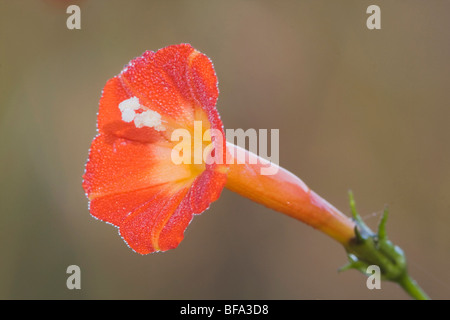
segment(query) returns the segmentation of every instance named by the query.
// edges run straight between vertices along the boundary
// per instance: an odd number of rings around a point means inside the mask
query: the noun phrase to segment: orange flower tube
[[[227,148],[229,152],[235,158],[245,159],[245,163],[240,165],[238,161],[232,161],[229,167],[226,187],[230,190],[272,209],[290,216],[323,232],[346,246],[355,235],[354,229],[356,224],[348,217],[343,214],[313,191],[299,178],[290,172],[280,167],[273,163],[268,163],[254,154],[231,143],[227,143]],[[267,170],[276,173],[272,175],[264,175],[260,173],[263,168],[272,170]]]

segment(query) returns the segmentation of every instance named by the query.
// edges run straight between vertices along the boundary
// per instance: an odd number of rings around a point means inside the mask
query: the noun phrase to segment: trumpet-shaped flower
[[[344,268],[355,268],[364,272],[367,265],[379,265],[385,278],[398,283],[415,298],[424,299],[429,298],[408,275],[403,252],[387,240],[385,229],[386,212],[381,221],[378,234],[374,234],[361,220],[351,199],[353,220],[347,217],[314,192],[299,178],[286,170],[266,161],[254,154],[225,141],[223,126],[216,108],[218,94],[217,79],[210,59],[187,44],[168,46],[156,52],[148,51],[128,64],[121,73],[108,81],[104,88],[100,103],[97,121],[98,133],[92,143],[83,179],[83,187],[90,202],[90,211],[93,216],[118,227],[121,236],[134,251],[143,254],[176,248],[182,240],[185,230],[194,216],[206,210],[213,201],[217,200],[224,187],[261,204],[299,220],[321,231],[341,243],[348,252],[350,263]],[[248,159],[244,163],[235,159]]]
[[[97,121],[98,134],[92,143],[84,176],[83,187],[90,201],[90,212],[94,217],[117,226],[122,237],[133,250],[142,254],[175,248],[183,238],[183,233],[195,214],[203,212],[218,198],[226,182],[227,166],[224,161],[174,164],[171,160],[171,153],[177,143],[170,138],[175,129],[183,128],[194,134],[194,121],[201,121],[203,134],[210,128],[223,133],[223,126],[215,106],[218,96],[217,79],[211,61],[205,56],[186,44],[167,47],[156,52],[148,51],[130,62],[121,73],[108,81],[104,88],[100,103]],[[226,140],[212,137],[211,142],[217,150],[224,150]]]
[[[342,243],[348,242],[354,235],[354,223],[308,188],[300,179],[287,171],[278,167],[271,168],[275,175],[261,175],[262,159],[225,141],[223,126],[216,108],[218,93],[217,80],[213,66],[210,60],[187,44],[165,47],[156,52],[148,51],[128,64],[120,74],[107,82],[101,98],[97,122],[98,134],[92,143],[84,177],[83,186],[90,201],[90,212],[94,217],[117,226],[122,237],[134,251],[143,254],[175,248],[182,241],[184,232],[194,215],[204,211],[218,198],[224,186],[246,197],[304,222],[324,232]],[[194,137],[200,137],[200,141],[189,142],[187,150],[184,143],[177,140],[181,138],[180,130]],[[240,155],[252,161],[243,164],[232,160]]]

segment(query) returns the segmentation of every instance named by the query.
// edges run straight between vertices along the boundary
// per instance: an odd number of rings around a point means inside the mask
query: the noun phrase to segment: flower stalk
[[[228,152],[233,155],[235,159],[245,159],[241,163],[234,161],[230,165],[226,187],[232,191],[272,209],[287,215],[309,225],[327,235],[342,244],[348,255],[349,263],[338,270],[356,269],[367,275],[368,266],[375,265],[380,268],[382,279],[398,283],[410,296],[416,299],[430,299],[427,295],[408,274],[405,254],[400,248],[388,240],[386,232],[386,224],[388,213],[386,209],[380,222],[377,234],[372,232],[357,212],[353,195],[350,191],[350,203],[352,218],[346,216],[313,191],[298,177],[273,163],[269,163],[256,155],[231,143],[227,143]],[[276,173],[272,175],[260,175],[261,169],[269,167],[276,170],[268,170]]]

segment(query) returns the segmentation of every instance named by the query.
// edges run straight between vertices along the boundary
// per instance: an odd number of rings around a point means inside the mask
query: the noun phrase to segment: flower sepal
[[[413,297],[417,299],[429,299],[427,295],[418,287],[408,274],[406,258],[402,249],[394,244],[388,239],[386,231],[386,225],[388,214],[387,207],[384,211],[378,227],[377,233],[375,233],[365,224],[356,210],[356,207],[352,192],[349,194],[352,217],[355,222],[355,237],[349,241],[345,248],[347,252],[348,264],[340,268],[339,271],[343,271],[351,269],[355,269],[368,276],[372,274],[368,270],[369,266],[378,266],[381,274],[381,279],[394,282],[401,286]]]

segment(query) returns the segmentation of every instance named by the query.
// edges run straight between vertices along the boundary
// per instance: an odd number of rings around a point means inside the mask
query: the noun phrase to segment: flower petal
[[[118,77],[114,77],[107,82],[103,90],[102,96],[100,100],[99,111],[97,122],[98,132],[134,141],[150,143],[161,141],[167,141],[167,138],[154,129],[149,127],[137,128],[133,121],[131,123],[123,121],[121,110],[119,108],[120,103],[132,97],[124,87]]]
[[[176,228],[169,228],[175,224],[170,222],[168,230],[161,234],[168,224],[182,201],[185,194],[189,191],[188,187],[182,188],[175,191],[168,186],[159,189],[157,193],[151,198],[133,211],[129,213],[119,226],[120,234],[130,247],[135,251],[141,254],[146,254],[158,251],[164,251],[175,248],[182,241],[184,230],[192,219],[193,213],[189,211],[183,212],[182,218],[184,223]],[[176,226],[180,219],[175,219]]]
[[[168,118],[176,119],[177,124],[184,122],[191,123],[194,119],[195,108],[204,107],[207,112],[218,112],[214,109],[218,97],[217,80],[211,61],[205,56],[187,44],[166,47],[155,52],[147,51],[141,56],[132,60],[118,77],[128,95],[138,97],[144,105]]]
[[[197,178],[192,187],[176,188],[170,189],[173,185],[162,188],[159,188],[159,192],[134,211],[128,214],[125,218],[119,225],[121,235],[130,247],[138,253],[145,254],[157,251],[165,251],[171,249],[176,248],[183,239],[185,230],[192,220],[194,214],[198,214],[208,209],[210,203],[218,198],[223,188],[226,176],[222,174],[222,179],[218,179],[215,185],[211,186],[210,181],[213,181],[209,175],[213,173],[207,171]],[[153,190],[144,190],[139,193],[144,194],[148,192],[150,195]]]
[[[171,150],[170,145],[158,144],[146,144],[106,135],[98,135],[92,143],[84,177],[83,186],[88,196],[91,200],[97,197],[143,189],[154,186],[180,181],[191,177],[191,172],[188,165],[174,165],[171,160]]]

